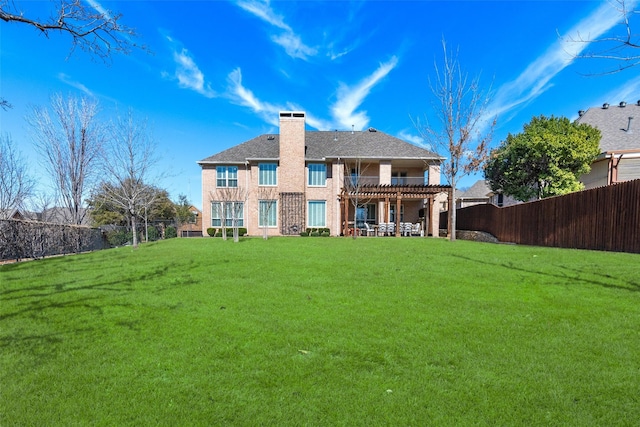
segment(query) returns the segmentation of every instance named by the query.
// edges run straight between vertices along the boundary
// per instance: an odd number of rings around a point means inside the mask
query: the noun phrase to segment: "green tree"
[[[485,177],[493,191],[498,191],[522,201],[560,195],[580,190],[585,186],[578,180],[581,175],[589,172],[591,163],[599,154],[600,131],[586,124],[577,124],[564,117],[549,117],[541,116],[534,118],[524,126],[523,132],[515,135],[509,134],[497,149],[493,150],[485,169]]]
[[[184,224],[192,220],[193,214],[191,210],[191,204],[188,199],[186,195],[180,193],[178,200],[175,204],[175,219],[177,224],[180,225]]]

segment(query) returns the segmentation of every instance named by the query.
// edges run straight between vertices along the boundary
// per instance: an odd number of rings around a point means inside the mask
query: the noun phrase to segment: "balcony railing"
[[[390,182],[380,182],[380,176],[365,176],[355,177],[347,176],[344,183],[345,187],[352,188],[356,186],[385,185],[403,186],[428,185],[427,178],[422,176],[418,177],[392,177]]]

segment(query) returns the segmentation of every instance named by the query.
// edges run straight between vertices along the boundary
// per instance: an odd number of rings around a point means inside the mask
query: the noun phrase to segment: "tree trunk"
[[[135,215],[131,214],[131,218],[132,236],[132,244],[134,248],[138,248],[137,231],[135,217]]]
[[[455,196],[456,194],[455,185],[452,185],[452,195],[450,204],[449,209],[450,214],[449,215],[449,220],[451,233],[450,236],[450,241],[456,241],[456,217],[457,219],[456,210],[456,201]]]

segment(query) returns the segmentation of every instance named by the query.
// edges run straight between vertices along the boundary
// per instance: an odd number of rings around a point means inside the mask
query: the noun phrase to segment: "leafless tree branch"
[[[112,52],[128,54],[135,48],[148,51],[148,47],[133,42],[138,36],[135,30],[120,23],[122,15],[99,8],[95,9],[79,0],[59,0],[56,9],[47,20],[42,20],[25,16],[18,8],[14,1],[4,0],[0,2],[0,20],[8,23],[13,22],[25,24],[37,29],[48,38],[51,32],[65,33],[71,37],[72,43],[70,55],[78,48],[105,61],[110,60]]]
[[[34,182],[28,173],[27,164],[16,150],[10,135],[0,135],[0,219],[4,219],[15,209],[23,208],[25,202],[32,194],[34,186]]]

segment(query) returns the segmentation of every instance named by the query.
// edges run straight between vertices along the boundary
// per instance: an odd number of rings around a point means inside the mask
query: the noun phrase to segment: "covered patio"
[[[448,206],[452,206],[451,199],[452,195],[451,186],[435,185],[383,185],[365,184],[351,190],[343,189],[340,196],[340,204],[343,232],[344,237],[355,233],[363,235],[391,235],[399,237],[405,235],[416,235],[416,224],[420,224],[420,236],[437,236],[438,232],[433,220],[436,207],[436,198],[446,195]],[[368,212],[367,205],[374,213]]]

